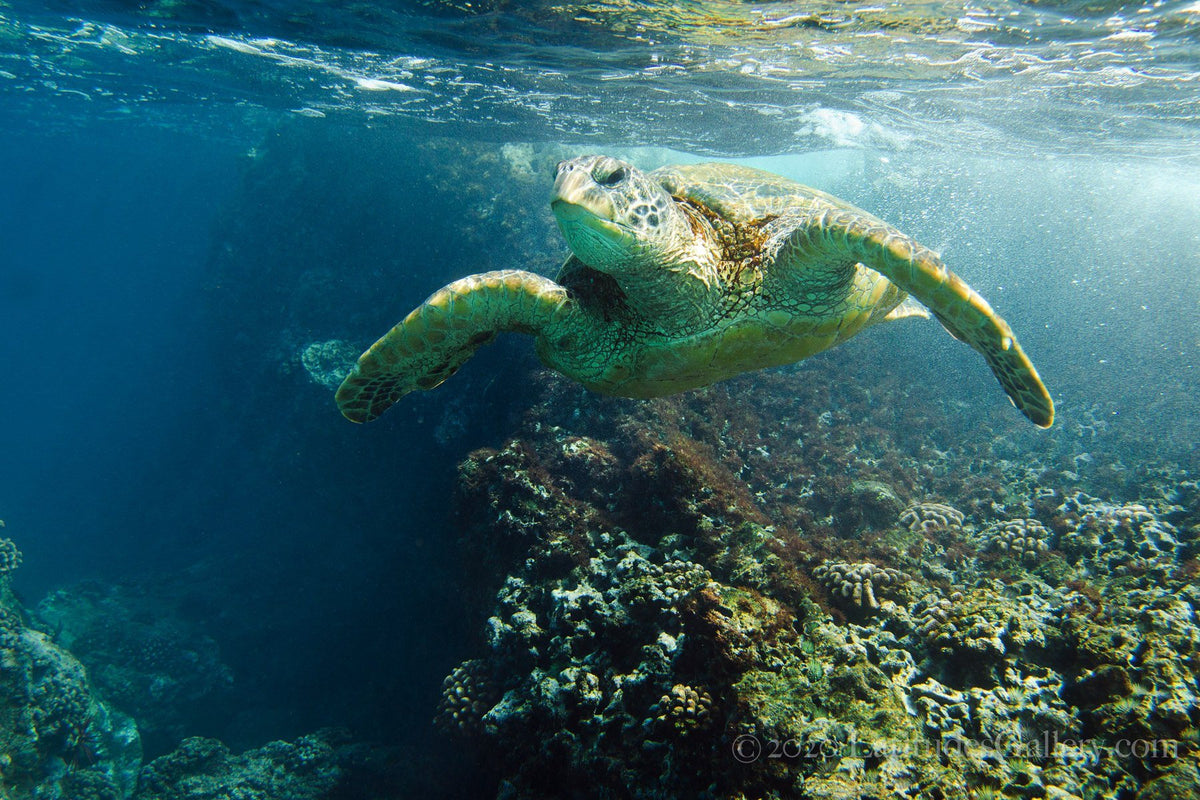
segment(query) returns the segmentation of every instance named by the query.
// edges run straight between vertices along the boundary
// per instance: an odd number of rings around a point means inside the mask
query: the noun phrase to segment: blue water
[[[210,225],[237,167],[226,148],[169,133],[146,130],[135,137],[104,131],[34,137],[31,131],[10,135],[3,156],[4,191],[0,198],[4,226],[3,279],[3,362],[10,381],[3,413],[3,503],[9,524],[30,531],[28,576],[38,587],[61,569],[80,576],[99,563],[114,568],[113,543],[128,555],[147,543],[128,523],[141,517],[149,529],[165,522],[158,498],[186,493],[186,477],[165,466],[179,464],[176,441],[204,414],[203,387],[213,370],[211,349],[205,345],[197,300],[202,285]]]
[[[464,248],[463,226],[504,243],[505,187],[462,186],[449,141],[487,152],[526,142],[584,152],[618,147],[635,159],[745,158],[854,200],[942,252],[1012,323],[1058,400],[1060,446],[1116,453],[1128,463],[1172,458],[1193,468],[1200,416],[1200,14],[1192,3],[1111,4],[1094,16],[1086,6],[1006,3],[988,13],[947,4],[882,27],[866,5],[829,4],[812,13],[773,3],[760,13],[738,3],[542,6],[505,11],[466,2],[315,8],[300,17],[272,4],[17,3],[0,8],[0,365],[0,517],[26,557],[14,585],[30,605],[59,585],[167,575],[200,597],[191,613],[217,637],[239,681],[230,708],[255,697],[255,708],[196,720],[195,730],[243,747],[337,723],[371,737],[421,744],[442,677],[483,622],[462,616],[453,523],[455,465],[474,447],[500,444],[532,397],[495,381],[535,367],[527,341],[502,341],[442,388],[367,428],[350,426],[298,363],[303,344],[337,338],[365,344],[442,283],[469,272],[508,267],[552,272],[565,250],[549,227],[539,252]],[[960,404],[1004,402],[975,355],[932,326],[873,331],[864,371],[898,372]],[[1130,431],[1108,446],[1092,440],[1097,426]]]
[[[223,735],[251,743],[340,720],[379,727],[398,716],[392,703],[365,702],[362,673],[409,671],[456,621],[445,617],[451,586],[443,577],[451,539],[432,531],[447,526],[454,463],[466,450],[440,450],[430,438],[413,437],[424,450],[404,453],[403,437],[367,437],[341,420],[327,390],[273,373],[248,373],[265,362],[243,356],[272,340],[235,321],[213,328],[223,289],[211,272],[217,220],[239,201],[244,153],[223,143],[149,126],[38,137],[20,130],[4,153],[3,356],[12,391],[5,393],[0,444],[0,516],[25,555],[15,588],[33,604],[48,590],[80,580],[180,573],[201,562],[197,583],[201,594],[236,596],[231,610],[207,600],[202,614],[233,614],[235,621],[221,623],[241,691],[272,698],[245,723],[222,721]],[[324,421],[311,430],[297,426],[295,413],[277,413],[274,403],[298,390],[303,393],[301,417]],[[420,684],[403,681],[371,696],[435,691],[441,675],[428,674]],[[258,308],[269,327],[285,309]],[[397,577],[398,563],[413,570]],[[337,686],[356,696],[348,703]]]

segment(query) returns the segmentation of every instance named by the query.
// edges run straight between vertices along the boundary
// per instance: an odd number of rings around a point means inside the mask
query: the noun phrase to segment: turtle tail
[[[877,271],[925,305],[951,334],[982,354],[1014,406],[1039,427],[1051,427],[1054,417],[1053,402],[1037,371],[1021,347],[1008,323],[997,314],[985,299],[943,264],[938,255],[881,221],[866,214],[838,210],[826,212],[818,225],[809,228],[840,239],[843,246],[867,266]]]
[[[491,342],[500,331],[516,331],[535,335],[561,315],[569,300],[565,288],[535,273],[520,271],[495,271],[462,278],[440,289],[363,353],[336,393],[335,399],[344,417],[357,423],[372,421],[410,391],[434,389],[454,373],[480,347]]]

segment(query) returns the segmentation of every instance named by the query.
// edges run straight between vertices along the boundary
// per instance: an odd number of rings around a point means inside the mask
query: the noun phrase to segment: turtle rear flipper
[[[399,399],[413,390],[431,390],[448,378],[482,346],[492,341],[499,332],[511,330],[536,335],[563,312],[569,301],[565,288],[535,273],[520,271],[496,271],[465,277],[440,289],[364,352],[336,392],[336,401],[344,417],[358,423],[374,420]]]
[[[1050,427],[1054,418],[1053,402],[1036,370],[1018,343],[1010,327],[991,307],[986,300],[943,264],[937,254],[869,214],[857,210],[834,209],[821,212],[792,235],[802,239],[801,247],[828,247],[846,252],[878,272],[926,306],[951,334],[982,354],[1014,406],[1039,427]]]

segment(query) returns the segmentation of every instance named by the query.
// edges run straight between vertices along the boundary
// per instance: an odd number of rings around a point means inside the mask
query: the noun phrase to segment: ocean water
[[[1200,5],[1193,2],[788,3],[477,2],[327,3],[28,1],[0,3],[0,370],[0,518],[24,557],[11,585],[29,610],[60,589],[109,601],[136,619],[170,618],[217,649],[206,681],[141,714],[145,762],[174,750],[185,736],[216,737],[236,752],[338,725],[356,739],[404,748],[401,763],[436,763],[433,796],[491,796],[497,772],[484,751],[433,730],[443,675],[480,650],[489,604],[472,597],[459,464],[477,447],[500,448],[548,395],[528,338],[505,336],[435,392],[408,398],[376,424],[355,427],[342,419],[331,398],[339,370],[438,286],[487,269],[528,269],[552,276],[567,251],[547,209],[553,162],[575,154],[609,152],[646,168],[677,162],[738,159],[848,198],[935,249],[1010,321],[1059,405],[1057,426],[1044,434],[1022,426],[979,358],[930,322],[881,326],[815,363],[813,374],[942,409],[939,450],[996,427],[1015,461],[1056,455],[1118,503],[1142,502],[1200,475]],[[1196,494],[1170,499],[1194,525]],[[360,787],[341,797],[394,796]],[[138,720],[138,700],[114,703]]]

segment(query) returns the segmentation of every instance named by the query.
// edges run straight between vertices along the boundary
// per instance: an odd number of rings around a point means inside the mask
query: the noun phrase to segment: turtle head
[[[628,291],[623,277],[636,277],[638,272],[649,267],[671,267],[687,249],[692,237],[690,222],[667,191],[648,175],[625,162],[606,156],[585,156],[558,163],[551,205],[559,226],[572,252],[583,262],[594,269],[611,275]]]

